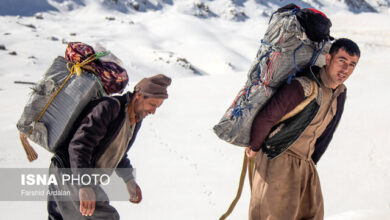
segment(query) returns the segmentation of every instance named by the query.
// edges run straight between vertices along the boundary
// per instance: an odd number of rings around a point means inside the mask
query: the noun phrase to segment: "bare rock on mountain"
[[[30,56],[28,57],[29,63],[36,64],[38,59],[34,56]]]
[[[116,18],[111,16],[106,16],[105,19],[109,21],[113,21],[117,19]]]
[[[42,13],[36,13],[35,15],[34,13],[34,18],[37,19],[41,20],[44,19],[44,18]]]
[[[202,75],[200,71],[191,64],[187,59],[180,57],[179,56],[176,60],[176,63],[184,68],[189,70],[193,72],[194,74],[198,75]]]
[[[198,17],[203,18],[216,17],[217,15],[212,11],[211,11],[209,7],[206,3],[202,2],[195,2],[192,9],[194,15]]]
[[[234,5],[230,5],[227,9],[224,14],[224,18],[225,17],[230,20],[235,21],[244,21],[249,18],[248,17],[245,13],[243,8]]]
[[[19,22],[15,22],[23,26],[30,28],[34,30],[36,30],[36,26],[32,24],[24,24]]]
[[[139,11],[140,10],[140,6],[138,2],[132,2],[131,5],[135,10]]]
[[[154,61],[165,63],[166,65],[170,65],[182,68],[183,69],[187,70],[195,75],[204,75],[203,71],[197,68],[192,64],[186,58],[179,56],[173,52],[169,51],[153,51],[156,57]]]
[[[377,12],[377,10],[372,6],[364,0],[345,0],[345,4],[347,4],[349,8],[353,11],[358,12]]]
[[[230,62],[225,62],[226,67],[230,70],[236,70],[236,66]]]
[[[123,13],[127,13],[134,10],[137,11],[144,12],[150,10],[158,10],[162,9],[165,4],[173,4],[171,0],[102,0],[103,4],[110,9],[119,11]]]

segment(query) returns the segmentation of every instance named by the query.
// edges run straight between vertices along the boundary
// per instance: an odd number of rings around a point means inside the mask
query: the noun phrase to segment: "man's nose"
[[[347,63],[343,63],[342,68],[343,70],[347,70],[348,68],[348,64]]]

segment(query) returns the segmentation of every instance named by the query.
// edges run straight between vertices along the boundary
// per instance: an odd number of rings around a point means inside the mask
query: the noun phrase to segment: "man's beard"
[[[140,111],[135,113],[135,118],[137,122],[139,122],[148,115],[143,113],[145,113],[145,111]]]
[[[139,113],[137,113],[136,112],[135,117],[136,122],[140,122],[141,120]]]
[[[136,122],[140,122],[142,118],[141,119],[142,112],[136,110],[138,109],[134,108],[135,118]],[[135,101],[134,105],[137,106],[139,101],[140,100],[135,100]]]

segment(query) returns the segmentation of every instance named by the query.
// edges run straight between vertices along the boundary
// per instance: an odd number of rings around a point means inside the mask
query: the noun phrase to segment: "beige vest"
[[[345,86],[343,85],[338,86],[334,92],[329,86],[329,85],[325,70],[325,66],[320,70],[321,86],[317,99],[318,104],[320,104],[320,107],[315,117],[309,125],[304,131],[298,139],[291,146],[286,152],[287,153],[298,157],[307,160],[311,160],[311,157],[315,149],[315,144],[317,140],[322,134],[325,130],[327,126],[336,114],[337,108],[337,96],[345,90]]]
[[[126,110],[125,115],[126,115],[125,120],[118,134],[114,140],[100,157],[97,162],[96,165],[97,168],[116,168],[119,163],[125,154],[127,150],[128,145],[133,135],[135,127],[135,125],[131,126],[130,123],[129,117],[127,112]]]

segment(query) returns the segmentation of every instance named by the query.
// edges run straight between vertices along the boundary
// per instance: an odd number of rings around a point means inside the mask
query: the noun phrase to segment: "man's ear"
[[[332,55],[328,53],[326,55],[326,66],[329,66],[331,58],[332,58]]]
[[[143,100],[145,96],[142,94],[138,92],[136,92],[133,96],[134,102],[138,101],[136,102],[138,102]]]
[[[134,95],[134,99],[136,100],[140,98],[142,96],[139,92],[135,92]]]

